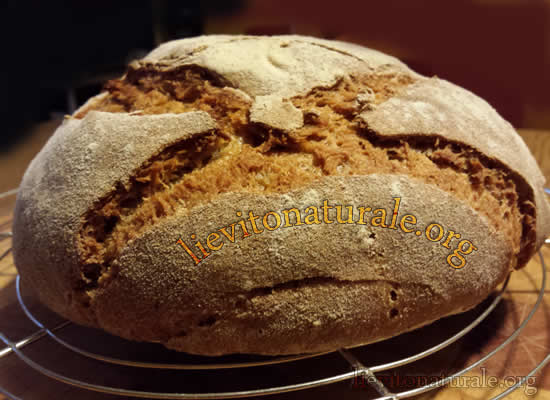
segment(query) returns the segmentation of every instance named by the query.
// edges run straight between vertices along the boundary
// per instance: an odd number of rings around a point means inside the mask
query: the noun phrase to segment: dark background
[[[1,18],[3,25],[2,75],[4,84],[3,125],[0,144],[2,152],[7,152],[28,133],[33,125],[69,113],[91,96],[98,93],[106,80],[120,76],[131,59],[140,58],[163,41],[209,33],[283,34],[294,33],[355,42],[389,53],[403,60],[420,73],[439,76],[465,87],[486,99],[507,119],[518,128],[550,128],[550,0],[490,0],[350,1],[288,0],[164,1],[51,1],[9,0],[4,3]]]

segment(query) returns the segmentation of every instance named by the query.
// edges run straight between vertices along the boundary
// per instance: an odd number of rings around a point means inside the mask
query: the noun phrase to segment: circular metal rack
[[[458,332],[438,344],[411,356],[377,365],[369,365],[361,361],[354,355],[353,348],[341,349],[334,353],[342,357],[349,365],[352,371],[322,378],[288,385],[266,387],[252,390],[187,393],[170,393],[130,390],[118,387],[104,386],[73,378],[54,371],[36,362],[23,352],[22,348],[49,336],[60,346],[82,356],[108,364],[147,369],[176,370],[201,370],[205,373],[223,370],[252,368],[277,364],[289,363],[330,354],[323,353],[278,357],[266,357],[260,360],[237,362],[179,363],[145,362],[108,356],[85,350],[66,341],[59,336],[58,332],[71,325],[68,320],[49,328],[36,315],[32,314],[23,298],[20,277],[16,276],[16,292],[19,303],[26,316],[37,326],[38,330],[32,334],[15,342],[9,339],[0,331],[0,340],[7,346],[0,350],[0,359],[13,353],[29,367],[55,380],[84,389],[107,394],[137,398],[164,399],[226,399],[268,395],[308,389],[353,379],[360,375],[378,394],[377,400],[390,400],[410,398],[445,385],[475,368],[490,358],[517,338],[539,307],[543,299],[546,283],[546,266],[540,250],[538,254],[542,268],[542,283],[536,302],[528,314],[511,335],[506,338],[494,349],[463,369],[451,375],[421,387],[398,392],[391,392],[375,374],[404,366],[436,353],[460,339],[482,322],[496,307],[501,300],[507,286],[509,277],[491,302],[477,317]],[[501,399],[526,383],[528,379],[534,375],[550,361],[550,353],[523,378],[492,399]],[[0,392],[12,399],[20,399],[0,386]],[[1,232],[0,241],[11,238],[11,232]],[[17,189],[0,194],[0,199],[17,193]],[[0,254],[0,261],[10,253],[11,248]],[[550,239],[546,239],[545,243],[550,245]],[[549,195],[550,190],[544,189]]]

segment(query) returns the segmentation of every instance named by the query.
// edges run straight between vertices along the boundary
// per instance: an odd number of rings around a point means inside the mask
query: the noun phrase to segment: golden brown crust
[[[368,176],[328,177],[308,187],[280,195],[226,194],[207,204],[197,207],[192,214],[169,217],[129,244],[115,264],[117,278],[104,289],[99,289],[93,296],[99,325],[125,337],[141,340],[160,339],[169,346],[183,351],[214,355],[229,352],[249,352],[271,354],[320,351],[381,339],[429,322],[434,319],[469,308],[481,301],[508,273],[502,265],[511,259],[510,249],[504,237],[493,229],[485,218],[476,213],[466,204],[437,188],[401,175],[373,175]],[[462,269],[453,269],[444,261],[450,251],[416,235],[364,225],[326,224],[282,228],[244,238],[237,225],[235,243],[227,243],[196,266],[175,241],[180,236],[187,240],[193,232],[200,238],[240,220],[236,213],[254,211],[254,215],[296,207],[302,210],[311,205],[321,206],[327,198],[331,204],[375,205],[392,210],[392,198],[397,192],[402,196],[400,212],[416,215],[419,226],[427,226],[435,217],[443,226],[460,231],[480,248]],[[397,292],[396,302],[390,303],[392,288]],[[311,335],[322,337],[323,341],[311,341]],[[335,220],[334,209],[328,217]],[[390,318],[395,307],[397,316]],[[140,304],[131,305],[137,298]]]
[[[168,79],[182,73],[202,86],[198,92],[173,92],[187,103],[167,97],[142,96],[129,86],[112,83],[119,99],[131,97],[129,109],[104,94],[92,99],[62,125],[27,169],[17,200],[14,224],[14,259],[25,285],[34,288],[44,303],[67,318],[135,340],[160,341],[173,349],[204,354],[243,352],[274,354],[320,351],[380,340],[474,306],[487,296],[516,264],[521,240],[521,266],[550,232],[549,206],[542,190],[544,179],[527,148],[514,131],[485,101],[445,81],[419,76],[392,57],[354,45],[296,36],[268,37],[211,36],[166,43],[129,69],[128,76],[138,82],[151,76],[151,90],[164,79],[172,91]],[[300,136],[335,110],[340,115],[334,135],[363,134],[374,150],[403,139],[396,155],[415,144],[429,151],[422,156],[436,165],[434,174],[472,177],[472,169],[461,169],[462,155],[475,158],[480,177],[491,176],[504,193],[513,187],[511,210],[522,216],[523,232],[514,235],[506,230],[514,224],[500,221],[470,198],[452,190],[437,179],[419,178],[406,165],[363,169],[350,163],[360,175],[336,173],[338,165],[317,169],[314,178],[263,193],[241,187],[205,197],[191,208],[183,205],[150,220],[135,235],[119,241],[104,269],[84,268],[98,253],[81,237],[91,212],[111,204],[108,199],[130,187],[143,171],[188,173],[170,160],[154,164],[172,146],[209,135],[222,141],[239,136],[247,141],[253,133],[238,127],[249,124],[274,135],[256,150],[269,154],[288,141],[306,157],[294,169],[308,177],[308,159],[324,160],[328,148],[315,136]],[[236,212],[262,214],[271,211],[322,205],[323,199],[338,204],[389,206],[393,197],[400,196],[402,210],[415,215],[421,227],[436,222],[476,243],[477,251],[469,255],[467,267],[453,270],[445,260],[451,250],[413,233],[353,224],[323,224],[282,228],[229,242],[197,264],[176,242],[180,236],[187,240],[194,234],[204,242],[208,235],[239,220]],[[337,84],[362,77],[371,79],[363,92],[341,92],[331,111],[312,105],[311,96],[318,95],[321,103],[334,97]],[[433,145],[437,139],[460,148],[460,156],[446,148]],[[214,85],[223,107],[207,95]],[[403,80],[395,87],[388,83],[396,77]],[[507,199],[490,194],[495,204]],[[231,113],[219,112],[238,103]],[[135,99],[143,100],[139,114]],[[108,105],[113,112],[97,112]],[[192,165],[201,171],[203,160]],[[115,201],[112,211],[122,207]],[[491,192],[482,188],[479,196]]]

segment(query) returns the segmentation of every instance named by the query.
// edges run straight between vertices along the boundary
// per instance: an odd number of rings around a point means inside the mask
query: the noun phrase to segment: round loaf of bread
[[[510,272],[525,265],[550,232],[550,207],[543,191],[544,178],[524,142],[490,105],[470,92],[441,79],[421,76],[393,57],[352,44],[300,36],[265,37],[216,35],[167,42],[130,66],[123,77],[106,83],[104,92],[90,100],[62,124],[26,170],[17,198],[13,227],[13,254],[24,288],[32,288],[43,303],[69,320],[133,340],[159,342],[174,350],[206,355],[237,353],[280,354],[319,352],[379,341],[474,307],[489,295]]]

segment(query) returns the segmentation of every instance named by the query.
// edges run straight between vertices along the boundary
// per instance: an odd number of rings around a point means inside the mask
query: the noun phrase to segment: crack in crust
[[[159,333],[164,342],[175,339],[197,335],[208,334],[220,325],[234,322],[245,323],[252,330],[257,329],[261,332],[265,328],[260,325],[255,329],[255,316],[260,306],[266,314],[274,311],[282,303],[280,299],[287,299],[284,303],[291,304],[294,297],[298,292],[304,294],[325,291],[331,292],[340,289],[352,290],[362,288],[373,288],[381,303],[385,305],[388,319],[397,322],[410,305],[405,299],[421,295],[430,299],[432,303],[436,304],[445,302],[444,296],[436,292],[429,285],[400,283],[387,279],[371,279],[345,280],[327,276],[317,276],[286,281],[271,286],[259,287],[243,292],[229,292],[220,297],[210,298],[213,302],[218,303],[217,312],[205,309],[200,313],[186,312],[183,318],[186,322],[184,326],[180,326],[180,322],[172,320],[166,320],[160,328]],[[334,309],[321,319],[316,316],[304,316],[305,322],[317,326],[340,318],[338,311]]]
[[[407,174],[439,187],[468,203],[490,221],[496,230],[503,232],[515,254],[510,267],[523,266],[534,246],[534,206],[526,181],[495,160],[491,160],[464,144],[454,143],[435,136],[411,136],[387,139],[379,136],[356,118],[367,107],[375,107],[415,81],[413,77],[403,74],[372,73],[345,77],[330,88],[316,88],[304,95],[289,100],[304,113],[304,126],[291,132],[284,132],[259,124],[250,123],[248,119],[251,100],[234,89],[228,88],[220,77],[196,67],[186,67],[167,72],[148,66],[140,69],[130,69],[124,78],[106,83],[107,96],[74,116],[82,119],[89,110],[148,114],[185,112],[199,110],[207,111],[217,120],[219,128],[214,132],[189,139],[164,149],[135,172],[128,185],[119,184],[115,190],[93,206],[83,218],[79,239],[82,269],[75,287],[93,296],[93,291],[113,278],[116,272],[111,269],[111,263],[129,240],[137,236],[160,219],[176,212],[188,212],[196,205],[212,199],[222,193],[236,191],[259,193],[283,193],[326,176],[365,175],[375,173]]]

